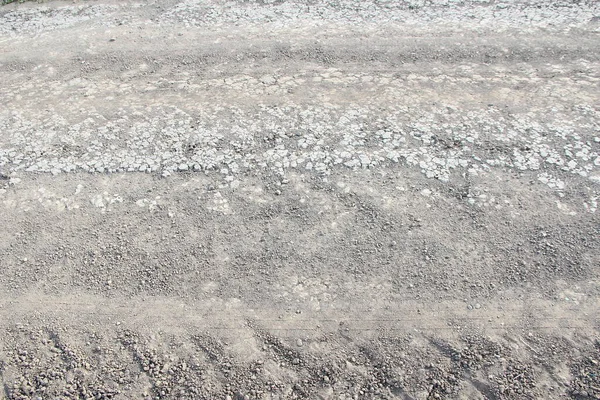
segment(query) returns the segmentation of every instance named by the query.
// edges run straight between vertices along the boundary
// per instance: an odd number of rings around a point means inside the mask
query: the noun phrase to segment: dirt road
[[[593,1],[502,0],[360,1],[169,1],[85,1],[12,4],[0,7],[0,377],[4,399],[600,399],[600,62],[600,3]]]

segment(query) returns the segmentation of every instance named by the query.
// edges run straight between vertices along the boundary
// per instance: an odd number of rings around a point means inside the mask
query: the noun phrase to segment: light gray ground
[[[362,1],[89,1],[12,4],[0,8],[0,377],[0,399],[600,399],[600,3],[593,1],[502,0]]]

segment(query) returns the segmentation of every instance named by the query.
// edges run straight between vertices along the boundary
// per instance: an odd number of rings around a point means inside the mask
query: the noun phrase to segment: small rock
[[[478,303],[474,305],[475,309],[480,309],[481,307],[482,306]]]
[[[296,343],[298,347],[302,347],[303,343],[302,339],[297,339],[297,342]]]
[[[272,76],[268,75],[264,75],[266,76],[261,77],[261,82],[266,85],[272,85],[276,83],[276,79]]]
[[[115,42],[116,40],[116,38],[110,38],[109,41],[111,42]]]

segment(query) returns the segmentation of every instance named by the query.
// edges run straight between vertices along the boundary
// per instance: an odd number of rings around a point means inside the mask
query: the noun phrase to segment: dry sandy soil
[[[226,1],[216,0],[118,1],[114,0],[9,4],[0,9],[0,399],[600,399],[600,3],[595,1],[501,0],[342,0]]]

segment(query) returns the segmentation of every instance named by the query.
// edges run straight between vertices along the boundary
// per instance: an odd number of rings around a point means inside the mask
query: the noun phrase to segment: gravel
[[[228,1],[170,0],[139,2],[30,2],[0,6],[0,293],[0,379],[6,399],[441,399],[464,398],[531,399],[600,398],[598,362],[599,253],[600,111],[598,104],[600,5],[594,1],[499,0],[365,1]]]

